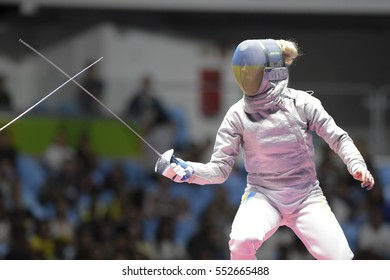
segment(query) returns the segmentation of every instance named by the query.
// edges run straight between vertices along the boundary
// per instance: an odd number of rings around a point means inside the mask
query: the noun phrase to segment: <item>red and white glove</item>
[[[192,174],[194,173],[194,171],[193,167],[186,163],[186,162],[179,158],[175,158],[175,156],[171,165],[173,167],[173,171],[175,172],[177,176],[173,177],[172,180],[176,182],[187,182]]]
[[[156,162],[155,171],[159,173],[177,183],[187,182],[194,171],[193,167],[188,164],[180,158],[176,158],[173,154],[173,149],[172,149],[165,152]]]

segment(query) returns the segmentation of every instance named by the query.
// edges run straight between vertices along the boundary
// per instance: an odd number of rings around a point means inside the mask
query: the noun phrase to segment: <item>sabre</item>
[[[150,148],[161,158],[162,154],[150,144],[140,135],[124,121],[108,107],[91,93],[84,87],[70,76],[58,66],[37,50],[27,43],[25,42],[21,39],[19,39],[19,41],[42,58],[71,80],[74,83],[97,102],[105,109],[124,125],[126,127],[132,132]]]
[[[140,135],[123,120],[108,107],[91,93],[88,90],[75,80],[69,76],[69,75],[53,62],[37,50],[30,45],[25,42],[20,38],[19,41],[46,61],[63,74],[67,77],[80,88],[97,102],[118,120],[127,128],[132,132],[150,148],[154,152],[159,156],[158,160],[155,167],[155,171],[163,174],[167,172],[172,172],[172,168],[170,165],[171,162],[178,164],[185,168],[185,174],[182,178],[182,180],[187,180],[192,173],[187,169],[188,165],[183,161],[176,158],[173,154],[173,149],[167,151],[162,154],[150,144]],[[171,175],[176,176],[174,173]]]
[[[68,77],[69,79],[55,89],[44,97],[29,108],[16,117],[12,120],[2,127],[1,126],[0,131],[7,127],[13,123],[27,113],[38,105],[43,101],[53,94],[65,85],[71,81],[76,77],[101,60],[104,57],[102,57],[100,58],[85,68],[72,77]]]

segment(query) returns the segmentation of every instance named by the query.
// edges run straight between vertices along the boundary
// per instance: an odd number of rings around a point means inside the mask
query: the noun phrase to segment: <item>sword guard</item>
[[[155,167],[155,172],[157,172],[170,179],[175,181],[175,176],[176,178],[177,174],[171,164],[172,163],[174,163],[181,166],[186,169],[189,166],[183,161],[178,159],[173,155],[174,151],[175,150],[171,149],[162,154],[157,161]],[[192,173],[191,174],[190,170],[185,170],[186,174],[186,175],[181,178],[181,181],[186,181]]]
[[[157,161],[155,167],[155,172],[157,172],[171,179],[177,174],[174,172],[170,162],[173,155],[174,151],[175,150],[171,149],[162,154]]]

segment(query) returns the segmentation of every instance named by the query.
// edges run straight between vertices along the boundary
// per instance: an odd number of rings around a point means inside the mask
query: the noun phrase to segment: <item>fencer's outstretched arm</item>
[[[209,162],[205,163],[186,161],[176,158],[177,162],[171,162],[169,167],[163,172],[156,169],[156,171],[171,179],[176,182],[185,182],[202,185],[211,184],[219,184],[224,182],[228,177],[235,163],[236,158],[239,153],[242,134],[242,130],[238,122],[234,120],[235,116],[234,112],[231,114],[229,109],[217,133],[213,153]]]

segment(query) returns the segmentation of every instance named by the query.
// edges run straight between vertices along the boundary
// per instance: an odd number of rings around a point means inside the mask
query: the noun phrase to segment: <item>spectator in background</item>
[[[12,200],[13,185],[16,183],[18,175],[16,166],[16,162],[18,153],[9,134],[7,130],[5,130],[0,132],[0,196],[7,208],[9,208],[11,204]]]
[[[340,163],[340,159],[339,159],[334,151],[327,145],[323,145],[322,150],[322,159],[319,164],[317,172],[319,181],[323,187],[323,191],[330,199],[337,191],[337,189],[340,184],[348,174]]]
[[[6,87],[6,81],[5,77],[0,75],[0,110],[11,110],[12,108],[12,106],[11,97],[7,88]]]
[[[369,207],[372,206],[379,206],[384,207],[385,201],[383,191],[383,185],[381,179],[382,178],[378,175],[376,167],[373,161],[372,156],[369,151],[366,143],[363,139],[359,139],[355,142],[357,147],[361,153],[367,165],[367,166],[372,173],[375,178],[378,178],[376,182],[376,187],[370,192],[364,196],[366,203]],[[354,183],[356,184],[356,180]]]
[[[46,168],[51,175],[57,174],[61,169],[65,161],[70,159],[75,156],[75,150],[69,145],[67,135],[63,130],[56,131],[56,133],[52,142],[48,146],[44,152],[43,157],[43,163]]]
[[[161,124],[169,123],[170,121],[169,115],[166,109],[160,100],[156,97],[155,93],[155,89],[153,87],[153,81],[151,75],[146,74],[141,78],[139,86],[130,101],[127,107],[127,112],[131,118],[133,118],[142,129],[146,132],[152,129],[152,128]]]
[[[4,202],[3,203],[3,198],[1,194],[0,195],[0,259],[3,259],[9,249],[10,239],[11,241],[11,225],[10,221],[9,212],[6,208],[6,206]]]
[[[40,256],[35,254],[34,250],[31,247],[29,241],[26,236],[27,236],[26,231],[23,227],[12,227],[10,246],[10,248],[4,258],[6,260],[23,260],[36,259],[40,259]]]
[[[197,231],[193,234],[189,240],[186,248],[190,259],[195,260],[219,260],[228,259],[228,249],[222,237],[224,236],[222,231],[215,222],[215,213],[208,208],[202,213],[200,219],[200,223]]]
[[[98,165],[98,158],[95,152],[92,147],[90,135],[86,133],[82,133],[79,137],[78,142],[76,148],[76,157],[78,160],[80,164],[80,168],[86,173],[93,171]]]
[[[130,223],[126,228],[126,241],[128,252],[128,258],[131,259],[141,259],[145,260],[150,259],[153,253],[153,247],[151,243],[152,242],[146,242],[142,236],[142,229],[140,225],[140,223]]]
[[[79,201],[81,193],[84,189],[88,189],[88,182],[85,182],[86,174],[80,173],[80,168],[75,159],[67,159],[58,173],[53,175],[48,178],[39,195],[40,203],[46,207],[54,207],[56,201],[60,198],[65,198],[69,204],[69,207],[75,207]]]
[[[34,232],[35,219],[31,212],[26,208],[23,202],[22,195],[23,190],[19,181],[14,181],[11,190],[11,196],[9,199],[9,204],[6,206],[8,210],[8,215],[11,227],[11,232],[10,237],[11,237],[7,254],[4,257],[4,259],[15,260],[23,260],[36,258],[40,259],[40,256],[36,255],[32,249],[28,240],[27,235],[32,232]]]
[[[102,97],[104,89],[104,83],[102,79],[98,75],[96,70],[96,66],[92,66],[86,71],[86,75],[84,79],[80,84],[98,99],[100,100]],[[94,115],[98,114],[100,109],[99,104],[90,97],[87,93],[80,89],[77,96],[80,108],[80,113],[88,115]],[[89,62],[85,64],[87,65],[92,64]]]
[[[290,235],[292,239],[289,244],[283,244],[279,247],[278,254],[278,258],[276,259],[287,260],[311,260],[315,259],[309,254],[301,240],[294,235]]]
[[[75,225],[74,224],[69,217],[71,209],[69,208],[69,204],[65,197],[59,197],[55,202],[55,217],[48,221],[49,225],[50,232],[52,236],[56,241],[60,240],[64,242],[64,244],[71,244],[73,241],[73,237],[75,229]]]
[[[36,221],[36,229],[34,234],[28,239],[30,247],[38,259],[43,259],[47,260],[55,258],[55,243],[50,233],[49,220],[43,220],[41,221]]]
[[[74,235],[78,238],[76,238],[75,247],[75,254],[74,258],[77,260],[86,260],[99,259],[99,245],[96,241],[94,237],[94,231],[89,228],[85,226],[82,225],[76,229],[76,234]]]
[[[187,259],[187,253],[184,247],[174,241],[174,230],[175,220],[171,218],[161,218],[158,226],[156,234],[156,238],[154,244],[154,252],[153,259],[162,260],[176,260]]]
[[[13,140],[10,135],[8,130],[4,130],[0,132],[0,161],[6,161],[10,163],[14,168],[15,166],[18,153],[15,147]]]
[[[361,231],[358,240],[358,251],[357,258],[369,260],[370,259],[390,259],[390,224],[385,221],[383,215],[382,208],[373,206],[370,210],[370,216],[369,220],[362,225]]]
[[[153,85],[153,80],[151,74],[146,74],[141,78],[139,86],[128,103],[126,113],[138,126],[146,140],[155,148],[160,151],[166,150],[174,145],[175,124],[171,118],[168,110],[160,99],[156,95]],[[150,167],[150,165],[154,166],[156,156],[150,148],[145,147],[144,153],[146,161],[145,164]]]

